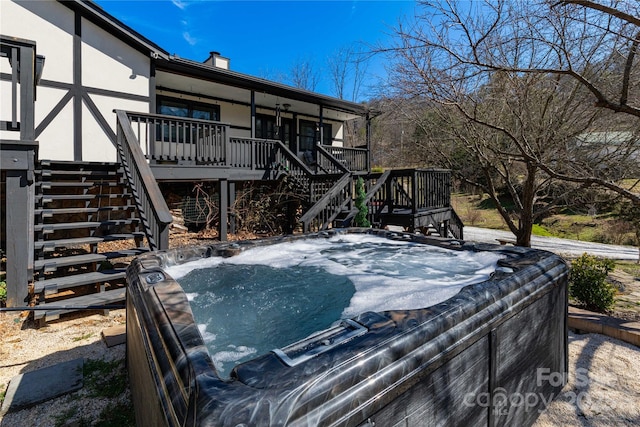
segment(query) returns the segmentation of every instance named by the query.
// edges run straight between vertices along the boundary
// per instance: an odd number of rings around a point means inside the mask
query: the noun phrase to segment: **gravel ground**
[[[590,334],[578,335],[569,333],[569,381],[562,391],[540,416],[534,426],[539,427],[597,426],[601,427],[640,426],[640,348],[599,334]]]
[[[551,237],[536,236],[532,236],[531,241],[531,247],[573,257],[579,256],[586,252],[598,256],[621,260],[638,261],[640,254],[639,249],[631,246],[627,246],[603,244]],[[512,232],[506,231],[481,228],[477,227],[464,226],[464,239],[470,241],[483,242],[497,244],[497,239],[516,239]]]
[[[31,321],[26,321],[16,313],[0,313],[0,393],[4,393],[9,382],[15,375],[32,371],[81,357],[87,360],[120,361],[124,362],[125,352],[125,344],[108,348],[101,337],[102,330],[113,326],[122,325],[125,321],[124,310],[112,310],[108,316],[97,314],[83,317],[67,318],[63,321],[53,322],[42,328],[35,329]],[[103,411],[108,407],[126,408],[131,402],[126,382],[123,391],[117,396],[110,398],[96,392],[95,387],[91,387],[89,378],[85,375],[84,387],[79,391],[42,403],[31,408],[0,415],[0,427],[53,426],[79,426],[92,425],[100,419]],[[115,374],[124,377],[124,363],[120,363],[115,369],[103,377],[112,382]],[[103,385],[104,390],[108,390],[109,385]]]

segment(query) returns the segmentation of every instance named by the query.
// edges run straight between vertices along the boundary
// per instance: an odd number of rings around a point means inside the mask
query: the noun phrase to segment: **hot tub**
[[[469,243],[377,230],[347,229],[313,234],[177,249],[147,254],[134,260],[128,269],[129,290],[127,300],[127,360],[137,424],[141,426],[241,426],[262,425],[383,426],[406,425],[530,425],[564,386],[567,369],[567,267],[559,256],[533,249]],[[428,292],[405,301],[406,309],[392,305],[393,309],[350,312],[328,326],[320,322],[319,330],[296,341],[249,357],[222,376],[206,343],[207,332],[194,317],[187,292],[166,271],[198,259],[216,262],[221,258],[235,259],[254,247],[268,250],[281,242],[320,242],[325,248],[330,240],[353,235],[379,236],[392,241],[435,247],[442,251],[497,255],[496,269],[486,278],[471,283],[463,282],[459,291],[432,306]],[[210,310],[213,324],[220,309]],[[281,334],[297,327],[294,321]]]

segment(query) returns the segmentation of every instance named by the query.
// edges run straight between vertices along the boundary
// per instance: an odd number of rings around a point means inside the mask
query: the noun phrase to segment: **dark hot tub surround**
[[[562,389],[567,370],[567,265],[558,255],[532,249],[470,243],[376,230],[348,229],[314,234],[178,249],[147,254],[136,259],[128,269],[129,291],[127,299],[127,360],[137,426],[261,426],[271,425],[310,426],[375,426],[446,425],[483,426],[504,425],[529,426]],[[337,233],[367,233],[462,251],[493,251],[504,255],[491,279],[466,287],[447,301],[421,309],[362,313],[335,326],[277,351],[264,354],[235,367],[229,380],[219,378],[194,319],[186,296],[179,284],[162,269],[204,257],[228,257],[251,247],[304,238],[324,239]]]

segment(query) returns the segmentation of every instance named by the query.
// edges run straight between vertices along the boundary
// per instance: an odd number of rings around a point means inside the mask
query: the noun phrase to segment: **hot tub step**
[[[63,290],[69,289],[80,286],[108,282],[117,282],[126,277],[126,271],[123,269],[112,270],[73,275],[38,281],[34,282],[34,294],[52,295]]]
[[[77,255],[62,257],[57,257],[39,260],[34,261],[34,271],[44,270],[46,272],[50,272],[55,271],[59,268],[69,266],[96,263],[106,260],[107,256],[103,254],[85,254],[81,255]]]
[[[108,308],[102,308],[102,307],[116,304],[124,301],[126,297],[126,287],[113,290],[67,299],[63,301],[46,304],[40,304],[38,307],[43,309],[34,312],[34,320],[41,322],[46,322],[58,319],[63,314],[81,310],[104,310],[108,311]],[[52,308],[49,311],[47,305]]]
[[[140,232],[136,232],[128,234],[124,233],[122,234],[111,234],[99,237],[90,237],[66,239],[46,240],[40,240],[35,242],[35,250],[42,250],[45,252],[51,252],[58,248],[71,247],[79,245],[91,245],[109,241],[124,240],[128,240],[132,239],[139,240],[144,237],[144,233]]]

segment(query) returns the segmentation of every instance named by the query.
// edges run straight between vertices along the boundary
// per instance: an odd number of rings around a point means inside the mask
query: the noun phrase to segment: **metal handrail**
[[[117,149],[127,183],[132,194],[141,219],[150,249],[155,250],[167,249],[169,245],[169,226],[172,221],[172,216],[144,155],[140,147],[140,142],[135,136],[127,112],[120,110],[114,110],[117,117]]]

